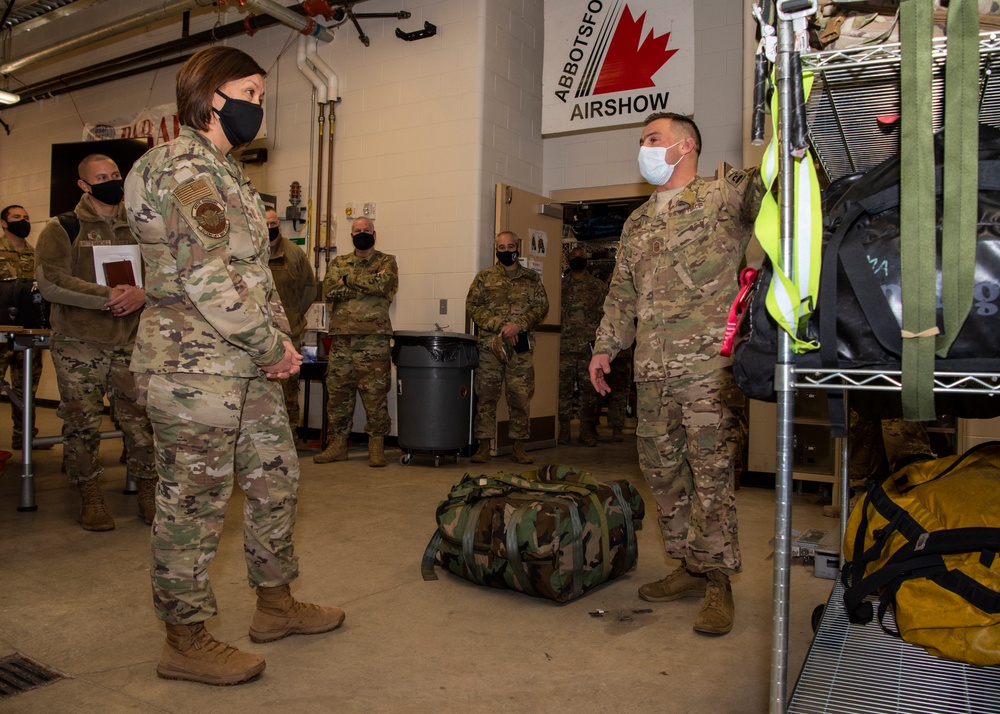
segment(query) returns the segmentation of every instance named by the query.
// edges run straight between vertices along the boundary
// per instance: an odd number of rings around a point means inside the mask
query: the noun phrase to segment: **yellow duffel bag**
[[[867,624],[873,619],[874,609],[868,595],[878,594],[878,621],[885,631],[928,649],[931,654],[978,665],[1000,665],[1000,456],[1000,442],[987,442],[973,447],[961,455],[910,463],[881,483],[870,484],[866,497],[852,510],[846,529],[844,551],[847,561],[842,571],[845,608],[852,623]],[[893,631],[882,621],[889,606],[893,608],[897,631]]]

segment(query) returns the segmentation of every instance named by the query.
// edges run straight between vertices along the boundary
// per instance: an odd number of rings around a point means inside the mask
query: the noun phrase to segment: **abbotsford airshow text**
[[[600,66],[601,56],[594,54],[593,43],[606,43],[606,39],[600,39],[606,32],[597,28],[599,20],[598,16],[604,8],[603,0],[589,0],[586,10],[581,18],[575,37],[569,49],[554,91],[555,97],[565,105],[572,91],[575,99],[584,99],[573,103],[569,121],[607,117],[624,116],[635,114],[645,115],[651,112],[667,110],[669,91],[604,99],[588,99]]]
[[[593,100],[574,104],[570,119],[573,120],[636,114],[644,115],[651,112],[666,111],[669,92],[662,93],[622,97],[617,99]]]

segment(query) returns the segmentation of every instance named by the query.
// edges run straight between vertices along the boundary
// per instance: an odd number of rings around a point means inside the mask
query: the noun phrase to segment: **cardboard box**
[[[328,328],[328,316],[326,303],[322,302],[317,302],[312,304],[306,314],[306,327],[307,331],[319,331],[325,333]]]

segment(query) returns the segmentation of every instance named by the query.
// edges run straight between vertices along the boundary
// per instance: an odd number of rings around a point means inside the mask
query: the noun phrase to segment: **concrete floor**
[[[434,527],[435,508],[454,482],[474,467],[467,460],[438,467],[419,456],[403,467],[398,449],[388,451],[388,468],[369,469],[363,448],[352,448],[349,462],[319,466],[303,451],[299,515],[295,538],[301,573],[292,590],[300,600],[339,605],[348,611],[345,626],[329,634],[290,637],[271,644],[252,644],[247,633],[255,601],[246,581],[241,542],[241,493],[236,490],[219,553],[210,570],[222,613],[207,624],[216,638],[267,657],[267,670],[255,682],[224,688],[159,679],[154,671],[165,634],[150,605],[148,528],[136,516],[135,496],[123,495],[124,467],[119,464],[120,440],[103,441],[103,489],[118,527],[110,533],[87,533],[77,525],[78,501],[60,470],[61,447],[35,452],[36,512],[18,512],[21,467],[17,451],[0,479],[0,658],[17,652],[64,674],[66,679],[0,701],[2,712],[260,712],[596,712],[744,713],[768,711],[771,649],[773,490],[745,487],[737,491],[744,573],[734,578],[737,624],[728,636],[712,638],[693,633],[691,626],[700,604],[694,599],[654,605],[638,599],[636,588],[670,570],[653,517],[654,506],[637,468],[634,437],[629,430],[624,443],[601,443],[598,449],[574,445],[532,452],[536,462],[567,463],[591,470],[600,480],[623,477],[639,485],[647,501],[646,529],[639,532],[639,564],[631,573],[564,606],[507,591],[477,587],[438,569],[440,580],[424,582],[419,562]],[[792,560],[787,682],[794,683],[812,637],[810,613],[828,598],[833,582],[814,577],[812,566]],[[792,524],[795,529],[838,527],[836,521],[822,517],[815,496],[795,496]],[[38,410],[43,435],[57,433],[59,423],[50,409]],[[499,456],[479,471],[517,470],[514,462]],[[9,445],[9,422],[3,409],[0,445]]]

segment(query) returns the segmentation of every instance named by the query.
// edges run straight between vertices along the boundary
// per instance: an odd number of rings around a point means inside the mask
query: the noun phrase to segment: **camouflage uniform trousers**
[[[606,397],[608,427],[614,429],[624,429],[627,405],[632,381],[632,350],[627,350],[618,354],[611,364],[611,372],[606,377],[606,381],[611,391]]]
[[[9,382],[14,393],[18,399],[23,401],[24,353],[0,346],[0,379],[9,371]],[[32,354],[32,396],[36,395],[42,373],[42,367],[41,350],[35,349]],[[23,433],[23,412],[21,408],[16,406],[12,400],[10,404],[13,427],[13,438],[19,442]],[[33,425],[32,436],[37,435],[38,431],[33,401],[31,413],[31,420]]]
[[[120,424],[127,453],[127,472],[135,480],[155,479],[152,430],[144,409],[138,403],[134,376],[129,370],[133,347],[131,343],[113,347],[104,347],[54,333],[51,342],[51,355],[56,373],[60,402],[56,413],[63,421],[63,446],[66,471],[71,483],[75,484],[98,479],[104,472],[99,460],[100,432],[106,394]]]
[[[274,587],[292,582],[299,574],[292,539],[296,513],[299,464],[278,385],[264,377],[250,378],[203,374],[137,374],[141,402],[146,405],[155,435],[157,473],[156,510],[151,539],[153,600],[158,618],[173,624],[190,624],[205,621],[217,613],[217,603],[207,574],[217,550],[234,482],[245,492],[243,520],[244,553],[250,586]]]
[[[299,405],[300,383],[298,374],[279,381],[287,414],[288,414],[289,422],[294,437],[296,428],[300,425],[301,415],[301,410]],[[294,348],[301,353],[301,341],[294,337],[292,341]]]
[[[390,352],[390,336],[385,334],[366,335],[332,335],[326,374],[328,430],[330,434],[346,435],[351,433],[356,402],[355,391],[360,393],[367,420],[365,431],[370,435],[387,435],[392,427],[388,411],[388,393],[390,386],[391,367]]]
[[[592,355],[588,352],[561,352],[559,368],[559,398],[558,417],[559,421],[571,421],[575,412],[579,414],[580,422],[595,424],[599,421],[600,407],[600,396],[592,386],[589,376],[589,363]]]
[[[506,401],[509,413],[509,435],[511,439],[522,440],[530,437],[530,402],[534,392],[533,350],[512,354],[507,364],[503,366],[489,349],[479,349],[479,366],[475,369],[474,386],[477,399],[475,425],[475,435],[477,439],[490,439],[496,437],[496,409],[502,390],[506,395]]]
[[[637,384],[637,445],[640,467],[656,501],[660,526],[667,554],[674,559],[685,561],[691,572],[705,572],[716,568],[730,574],[742,571],[737,532],[732,452],[733,417],[723,397],[726,388],[732,384],[731,370],[724,369],[706,373]]]

